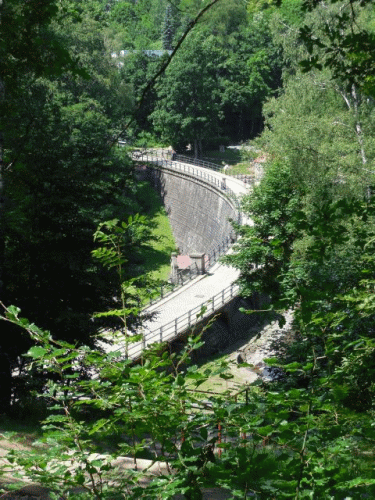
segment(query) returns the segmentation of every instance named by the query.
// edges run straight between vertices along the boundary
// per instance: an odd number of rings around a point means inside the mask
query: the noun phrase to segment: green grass
[[[161,280],[165,281],[169,278],[171,267],[171,253],[176,250],[176,244],[166,211],[158,194],[147,182],[139,184],[139,195],[146,214],[152,220],[152,236],[154,240],[150,242],[148,246],[143,249],[142,256],[144,260],[143,265],[144,271],[149,274],[153,280]]]
[[[209,150],[204,153],[204,160],[208,161],[212,161],[213,163],[227,165],[231,167],[227,172],[230,175],[235,175],[244,174],[251,175],[255,172],[252,163],[252,162],[258,155],[257,153],[250,151],[246,151],[246,159],[248,156],[249,160],[245,160],[240,150],[236,149],[227,149],[223,152],[216,150]]]
[[[203,154],[204,158],[211,159],[215,163],[221,164],[223,162],[231,165],[239,163],[242,161],[241,152],[237,149],[225,149],[225,151],[221,152],[217,150],[212,150],[204,151]]]
[[[241,174],[248,175],[254,175],[254,168],[252,164],[244,162],[245,163],[241,163],[231,166],[231,168],[227,171],[228,175],[237,175]]]
[[[144,269],[150,273],[151,277],[156,280],[162,280],[166,281],[169,277],[171,269],[171,253],[176,250],[176,245],[168,217],[163,206],[155,213],[153,219],[155,225],[153,229],[153,237],[157,238],[156,241],[152,241],[150,245],[151,248],[146,248],[143,255],[145,259]]]

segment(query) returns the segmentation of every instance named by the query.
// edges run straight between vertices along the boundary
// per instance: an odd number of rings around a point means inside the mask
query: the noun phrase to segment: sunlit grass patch
[[[145,271],[149,273],[152,279],[167,281],[169,277],[171,269],[171,253],[175,251],[176,247],[175,241],[168,217],[162,204],[152,219],[155,225],[152,232],[152,236],[156,239],[151,241],[149,247],[144,250],[143,256],[145,260],[144,265]]]
[[[142,265],[144,272],[149,274],[150,278],[154,280],[168,280],[170,273],[170,267],[171,253],[176,250],[176,245],[174,237],[167,214],[160,197],[147,181],[138,185],[138,193],[144,212],[151,220],[152,229],[151,240],[148,245],[142,252]]]

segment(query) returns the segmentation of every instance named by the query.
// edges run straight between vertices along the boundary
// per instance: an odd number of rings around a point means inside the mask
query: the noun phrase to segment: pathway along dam
[[[125,345],[123,340],[109,348],[135,360],[141,357],[143,349],[157,342],[165,342],[169,344],[186,335],[195,324],[204,322],[214,315],[220,313],[220,318],[215,324],[206,341],[208,349],[210,344],[215,352],[225,342],[231,342],[234,336],[252,326],[254,319],[238,311],[239,305],[248,305],[238,296],[238,287],[235,282],[239,275],[238,270],[221,264],[218,260],[219,256],[228,251],[234,235],[229,217],[240,223],[252,224],[239,213],[239,198],[248,191],[248,186],[240,180],[213,170],[219,166],[211,164],[194,165],[180,161],[172,161],[157,152],[148,152],[132,156],[139,164],[138,175],[149,179],[160,192],[170,217],[172,228],[181,251],[195,254],[198,272],[182,286],[145,308],[142,315],[147,318],[139,332],[142,336],[142,341]]]
[[[155,162],[149,162],[147,166],[138,170],[138,177],[148,180],[161,196],[170,221],[177,246],[182,254],[197,253],[204,253],[208,254],[222,243],[227,237],[234,238],[234,234],[230,220],[240,222],[239,206],[237,200],[229,196],[221,187],[222,179],[219,186],[209,182],[205,179],[196,175],[197,170],[186,169],[186,171],[176,169],[173,162],[168,161],[163,165],[158,165],[162,168],[155,168]]]

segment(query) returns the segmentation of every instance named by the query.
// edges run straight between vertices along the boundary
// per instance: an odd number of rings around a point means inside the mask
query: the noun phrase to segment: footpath
[[[218,305],[223,305],[237,294],[238,287],[233,285],[239,275],[239,271],[232,267],[216,263],[207,273],[194,279],[165,298],[148,307],[142,313],[151,317],[143,323],[141,330],[143,341],[128,344],[128,354],[130,358],[137,359],[145,347],[159,341],[171,340],[177,336],[178,328],[194,324],[197,315],[200,311],[202,306],[207,306],[208,312],[217,310]],[[240,180],[225,174],[194,165],[194,172],[210,175],[222,183],[240,199],[245,194],[251,189]],[[115,351],[125,349],[124,345],[116,344],[109,349]],[[242,224],[252,224],[249,219],[243,217]],[[191,167],[191,165],[175,162],[182,166]]]

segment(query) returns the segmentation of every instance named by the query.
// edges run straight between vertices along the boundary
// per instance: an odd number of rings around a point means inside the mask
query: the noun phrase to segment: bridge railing
[[[199,169],[195,169],[191,166],[174,159],[173,160],[169,150],[166,155],[159,150],[146,150],[133,153],[133,159],[153,163],[156,167],[163,166],[189,174],[201,179],[208,183],[213,185],[221,190],[225,196],[231,200],[234,205],[237,212],[237,222],[240,226],[242,222],[242,215],[238,199],[235,193],[223,183],[223,181],[212,175]],[[172,283],[166,282],[160,285],[160,295],[154,298],[155,292],[150,294],[149,299],[144,307],[148,307],[162,300],[198,276],[196,265],[193,264],[182,270],[179,270],[177,283]],[[236,235],[234,234],[225,238],[214,248],[206,255],[205,266],[206,270],[210,269],[218,260],[232,245],[236,240]],[[193,165],[198,167],[208,168],[209,162],[204,162],[198,159],[198,163]],[[186,158],[181,155],[178,155],[179,158]]]
[[[253,185],[257,179],[257,175],[248,173],[246,174],[242,174],[232,173],[230,169],[226,166],[222,164],[218,164],[211,161],[201,159],[190,156],[173,153],[169,150],[155,150],[154,152],[161,157],[167,159],[187,164],[189,164],[205,168],[242,181],[245,184]]]
[[[175,154],[175,158],[174,156],[175,161],[192,164],[198,166],[212,170],[214,170],[220,172],[223,170],[223,166],[218,164],[196,158],[178,154]]]
[[[146,151],[141,151],[133,152],[132,158],[137,161],[141,161],[150,162],[156,165],[162,166],[184,173],[189,174],[210,184],[221,190],[224,196],[231,200],[235,206],[237,211],[237,222],[241,225],[242,217],[240,209],[240,204],[237,196],[231,189],[226,186],[225,178],[219,178],[206,172],[199,169],[201,168],[195,169],[194,166],[208,168],[207,166],[192,164],[188,164],[166,157],[163,153],[158,150],[152,151],[151,149]],[[209,164],[209,162],[200,162],[202,163]]]
[[[206,301],[193,308],[186,313],[178,317],[158,328],[152,331],[144,333],[142,341],[138,343],[129,345],[129,356],[134,359],[139,358],[146,347],[156,343],[169,341],[175,339],[202,320],[210,316],[219,310],[237,295],[239,288],[237,284],[233,283],[220,292]]]
[[[167,281],[162,283],[154,290],[149,290],[150,294],[143,308],[149,307],[164,299],[194,279],[201,275],[195,262],[186,268],[178,270],[177,281],[176,283]],[[227,237],[208,254],[205,257],[205,270],[208,270],[216,264],[221,256],[224,255],[236,240],[237,236],[233,234],[233,237]]]
[[[227,252],[227,251],[237,239],[237,235],[234,236],[236,237],[231,238],[227,238],[207,255],[206,256],[205,266],[207,270],[211,268],[217,261],[218,263],[219,258]]]
[[[167,297],[186,284],[200,275],[198,267],[196,263],[194,263],[189,266],[183,269],[179,269],[177,272],[177,282],[167,281],[163,282],[156,288],[158,289],[149,290],[150,295],[145,304],[144,303],[144,308],[151,306]]]

